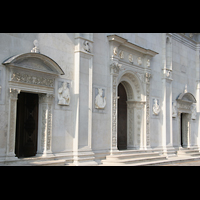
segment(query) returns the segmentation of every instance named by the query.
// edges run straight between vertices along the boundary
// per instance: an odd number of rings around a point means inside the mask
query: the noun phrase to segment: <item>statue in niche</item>
[[[173,102],[172,109],[172,116],[173,118],[177,117],[177,112],[176,105],[177,107],[176,102]]]
[[[196,118],[196,113],[197,115],[196,110],[196,105],[193,105],[192,108],[192,119],[195,120]]]
[[[158,100],[156,99],[154,99],[153,112],[154,115],[158,115],[160,112],[160,107],[158,103]]]
[[[98,109],[104,109],[106,105],[106,97],[103,97],[103,89],[99,88],[98,90],[98,94],[95,99],[95,108]]]
[[[33,53],[40,53],[39,45],[38,40],[34,40],[33,43],[35,47],[30,51]]]
[[[61,105],[69,105],[70,103],[70,95],[69,88],[67,86],[67,82],[63,82],[62,88],[61,86],[58,90],[58,97],[59,101],[58,104]]]

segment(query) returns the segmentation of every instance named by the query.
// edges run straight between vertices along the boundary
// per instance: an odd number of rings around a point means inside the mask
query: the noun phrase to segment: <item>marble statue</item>
[[[35,47],[30,51],[33,53],[40,53],[39,45],[38,40],[34,40],[33,43]]]
[[[58,97],[59,101],[58,104],[61,105],[69,105],[70,103],[70,95],[69,88],[67,86],[67,82],[63,82],[62,88],[61,86],[58,90]]]
[[[103,89],[99,88],[98,90],[98,94],[95,99],[95,108],[98,109],[104,109],[106,105],[106,97],[101,96],[103,95]]]
[[[160,112],[160,106],[158,104],[158,100],[156,99],[154,99],[153,112],[154,115],[158,115]]]

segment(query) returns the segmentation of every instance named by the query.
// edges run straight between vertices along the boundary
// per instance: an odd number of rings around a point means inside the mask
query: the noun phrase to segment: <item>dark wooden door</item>
[[[126,100],[127,102],[127,95],[124,86],[120,83],[118,87],[118,95],[120,98],[118,100],[118,124],[117,141],[117,146],[119,150],[126,149],[127,149],[127,105]]]
[[[19,157],[26,157],[35,156],[37,152],[37,146],[38,126],[38,94],[26,93],[22,92],[18,95],[17,108],[17,114],[16,131],[15,152],[16,156]]]

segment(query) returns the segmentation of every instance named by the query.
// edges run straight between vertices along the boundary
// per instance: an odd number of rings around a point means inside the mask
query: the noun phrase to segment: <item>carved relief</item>
[[[146,81],[146,145],[149,146],[150,146],[150,101],[149,97],[150,95],[150,81],[151,75],[150,73],[146,73],[145,75]]]
[[[39,44],[38,40],[35,40],[33,41],[34,47],[31,51],[31,53],[40,53]]]
[[[119,55],[120,59],[123,59],[124,57],[124,51],[120,50]]]
[[[90,45],[88,41],[86,39],[83,44],[84,45],[83,49],[84,47],[84,50],[90,53],[91,53]]]
[[[115,73],[117,76],[119,73],[120,68],[121,70],[122,65],[117,62],[111,62],[110,66],[111,70],[111,73]]]
[[[116,56],[118,53],[118,47],[114,47],[113,52],[114,55]]]
[[[150,67],[150,59],[148,59],[146,63],[146,66],[149,67]]]
[[[129,58],[128,56],[129,62],[133,63],[133,55],[131,54],[129,54]]]
[[[98,88],[98,94],[95,98],[95,108],[98,109],[104,109],[106,105],[106,98],[107,97],[103,96],[103,89],[102,88]]]
[[[141,57],[138,57],[137,61],[138,65],[142,65],[142,61]]]
[[[154,116],[155,115],[159,115],[160,111],[160,106],[158,101],[160,100],[157,99],[153,99],[154,104],[153,102],[153,108],[152,108]]]
[[[70,104],[70,95],[69,88],[67,86],[67,82],[63,82],[62,88],[61,86],[58,90],[58,101],[59,99],[58,105],[65,105],[63,106],[68,105]]]
[[[11,76],[11,81],[15,81],[25,83],[40,85],[46,86],[53,87],[54,83],[54,79],[45,78],[36,76],[32,76],[28,74],[22,73],[13,72]]]

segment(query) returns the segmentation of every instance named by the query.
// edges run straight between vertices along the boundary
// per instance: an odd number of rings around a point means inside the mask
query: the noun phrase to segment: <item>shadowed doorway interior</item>
[[[38,127],[38,94],[35,94],[22,92],[18,95],[17,108],[17,113],[16,132],[15,149],[15,153],[17,157],[26,157],[35,156],[37,152],[37,147]]]
[[[118,123],[117,130],[117,146],[119,150],[122,150],[127,149],[127,105],[126,100],[127,102],[127,95],[124,86],[120,83],[118,87],[118,94],[119,98],[118,101]]]

